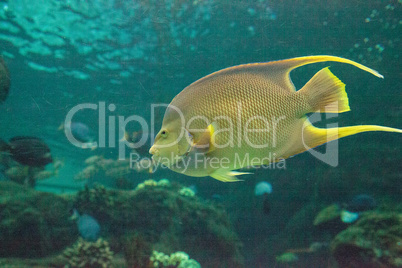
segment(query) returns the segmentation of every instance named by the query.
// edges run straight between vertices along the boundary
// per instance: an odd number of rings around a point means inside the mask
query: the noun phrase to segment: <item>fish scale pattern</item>
[[[307,106],[305,98],[292,89],[285,89],[276,84],[265,75],[257,74],[253,72],[229,73],[225,73],[207,77],[196,82],[186,88],[170,103],[179,108],[185,107],[182,111],[187,123],[191,119],[190,129],[205,129],[209,124],[216,122],[222,132],[216,135],[216,144],[221,145],[230,145],[213,153],[217,156],[234,155],[233,152],[243,155],[250,152],[261,157],[267,156],[269,152],[276,152],[288,140],[288,136],[298,130],[292,129],[297,114],[303,114]],[[202,133],[198,132],[193,134],[196,141]],[[244,129],[246,125],[250,131],[245,133]],[[267,131],[257,132],[252,130],[262,130]]]

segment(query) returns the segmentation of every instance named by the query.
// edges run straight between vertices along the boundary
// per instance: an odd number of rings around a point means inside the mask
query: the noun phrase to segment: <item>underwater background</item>
[[[385,79],[379,79],[354,67],[333,62],[306,66],[291,72],[291,78],[298,90],[318,71],[327,65],[346,85],[351,111],[319,123],[337,123],[341,126],[371,124],[401,128],[401,53],[402,2],[381,0],[283,1],[164,0],[160,1],[76,0],[10,0],[0,2],[0,52],[9,70],[12,83],[8,97],[0,106],[0,138],[5,141],[17,136],[38,137],[49,146],[53,159],[29,187],[23,184],[28,175],[24,167],[2,156],[0,166],[0,267],[153,267],[258,267],[402,267],[401,200],[401,137],[395,133],[369,132],[339,140],[339,164],[335,167],[328,166],[307,152],[286,160],[286,168],[257,169],[238,183],[224,183],[208,178],[189,177],[164,169],[154,171],[129,169],[127,160],[119,163],[119,117],[141,116],[149,123],[154,119],[155,131],[159,130],[165,108],[152,109],[152,104],[167,103],[191,82],[222,68],[245,63],[270,61],[309,55],[334,55],[354,60],[380,72]],[[106,105],[106,146],[102,148],[79,148],[71,144],[60,127],[71,109],[84,103]],[[360,194],[376,203],[357,221],[349,224],[339,220],[346,204]],[[87,109],[76,113],[73,121],[80,122],[91,130],[96,141],[100,131],[98,110]],[[272,189],[269,194],[257,196],[254,188],[260,182],[268,182]],[[140,125],[134,121],[126,126],[131,131],[139,131]],[[323,209],[329,219],[317,219]],[[70,219],[75,208],[79,219]],[[85,253],[79,247],[93,250]],[[124,156],[129,157],[128,147]]]

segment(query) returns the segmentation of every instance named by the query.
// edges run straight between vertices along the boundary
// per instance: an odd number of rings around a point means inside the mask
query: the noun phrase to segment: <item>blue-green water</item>
[[[141,1],[95,0],[81,1],[8,0],[0,2],[0,51],[10,71],[11,87],[7,100],[0,105],[0,139],[7,140],[15,136],[33,136],[41,138],[49,145],[54,159],[63,163],[58,172],[43,180],[36,180],[35,190],[60,194],[80,190],[88,183],[91,187],[96,182],[111,188],[132,188],[150,177],[157,181],[163,178],[198,189],[196,195],[206,202],[218,196],[217,205],[227,211],[230,223],[243,246],[239,250],[243,260],[235,264],[241,267],[267,267],[292,265],[296,267],[337,267],[328,247],[321,252],[298,253],[297,249],[307,249],[314,241],[329,245],[336,233],[314,227],[312,221],[320,209],[333,203],[345,203],[357,194],[369,194],[377,199],[379,212],[387,211],[396,214],[401,212],[401,136],[395,133],[374,132],[348,137],[339,141],[339,165],[332,167],[305,153],[286,160],[286,169],[260,169],[236,183],[222,183],[209,177],[195,178],[160,169],[153,173],[130,171],[111,175],[106,172],[109,168],[97,170],[89,179],[77,179],[78,174],[88,166],[84,161],[91,156],[98,155],[116,162],[119,155],[119,117],[140,116],[157,132],[160,128],[165,108],[152,109],[152,104],[167,103],[185,87],[194,81],[215,71],[238,64],[276,60],[309,55],[334,55],[354,60],[380,72],[385,79],[377,78],[352,66],[332,62],[306,66],[291,73],[294,84],[298,90],[322,67],[331,66],[331,71],[346,84],[351,110],[323,123],[337,123],[341,126],[371,124],[402,128],[401,117],[401,14],[402,5],[400,1],[259,1],[227,1],[215,0],[197,1],[153,0]],[[58,130],[70,110],[80,104],[96,104],[98,108],[79,111],[72,120],[88,125],[94,132],[97,140],[101,134],[99,107],[106,104],[105,121],[105,146],[94,150],[75,147],[67,139],[62,129]],[[261,181],[269,181],[274,189],[269,196],[270,211],[267,216],[262,210],[262,199],[254,195],[254,186]],[[274,258],[294,248],[299,261],[283,264]],[[223,267],[230,264],[209,263],[206,258],[198,261],[206,267]],[[139,123],[133,122],[126,126],[131,131],[140,129]],[[194,252],[194,248],[174,248],[175,251]],[[218,251],[217,255],[224,259],[229,254]],[[112,235],[105,232],[103,236],[113,241]],[[121,248],[115,247],[116,254],[123,254]],[[51,171],[55,168],[50,164],[45,168]],[[124,156],[128,157],[130,151],[127,147]],[[0,216],[0,221],[6,218],[3,212]]]

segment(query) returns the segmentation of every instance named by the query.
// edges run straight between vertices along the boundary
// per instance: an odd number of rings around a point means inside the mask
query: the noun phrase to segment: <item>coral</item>
[[[70,205],[68,201],[61,197],[50,193],[41,193],[13,182],[0,182],[0,256],[7,257],[38,257],[50,254],[62,249],[75,240],[77,236],[75,224],[68,220],[69,216]]]
[[[15,257],[33,257],[46,256],[62,249],[76,241],[78,233],[74,222],[67,219],[71,216],[71,209],[76,208],[80,214],[87,213],[97,219],[114,252],[124,252],[128,267],[149,267],[152,249],[162,252],[172,253],[184,248],[196,261],[188,259],[184,261],[186,255],[178,253],[172,255],[170,262],[178,267],[199,267],[198,262],[205,267],[243,267],[243,257],[240,251],[242,245],[230,222],[227,213],[221,208],[196,196],[190,198],[179,193],[184,187],[176,183],[171,183],[166,180],[161,180],[157,182],[147,181],[142,188],[132,191],[109,190],[102,186],[97,186],[93,189],[86,188],[76,194],[62,197],[53,194],[41,193],[14,183],[8,182],[0,183],[0,250],[0,256],[10,256],[10,248]],[[70,255],[80,247],[84,248],[82,238],[79,243],[66,252],[65,257]],[[68,265],[73,266],[77,258],[72,258]],[[94,244],[86,243],[87,247]]]
[[[147,173],[149,174],[153,172],[152,166],[152,162],[146,159],[142,159],[135,164],[131,164],[128,160],[122,160],[104,159],[102,156],[96,155],[90,157],[85,160],[86,167],[82,170],[75,176],[75,180],[90,180],[96,176],[96,175],[108,177],[112,179],[118,179],[125,176],[136,173]]]
[[[179,264],[178,268],[201,268],[201,265],[196,261],[192,259],[188,259],[190,260],[184,260]]]
[[[161,179],[160,181],[159,179],[158,186],[169,186],[170,185],[170,181],[167,179]]]
[[[400,242],[402,238],[402,214],[390,213],[364,213],[356,223],[338,234],[331,243],[331,252],[339,264],[343,267],[399,267],[402,263]]]
[[[60,165],[58,165],[59,161],[56,162],[57,166],[53,165],[52,169],[46,169],[43,167],[30,167],[18,164],[16,164],[5,171],[5,174],[8,179],[14,182],[28,186],[35,187],[36,181],[43,180],[48,178],[57,176],[59,169]]]
[[[95,185],[92,190],[87,186],[76,194],[74,202],[74,207],[81,213],[85,212],[90,214],[94,216],[98,215],[102,217],[108,210],[114,206],[115,198],[112,191],[108,190],[102,185]]]
[[[138,233],[129,234],[125,235],[124,241],[124,245],[123,249],[124,251],[125,257],[128,267],[139,268],[148,267],[150,264],[150,259],[152,251],[151,246],[147,240],[144,236]]]
[[[179,194],[184,196],[193,197],[195,196],[195,192],[190,188],[186,187],[184,187],[179,190]]]
[[[158,182],[155,181],[151,179],[150,180],[146,180],[143,182],[138,184],[135,190],[143,189],[143,188],[151,186],[158,186]]]
[[[113,252],[110,250],[108,242],[100,238],[95,242],[90,242],[83,239],[79,238],[77,242],[71,247],[66,249],[63,253],[63,257],[67,263],[66,267],[77,267],[94,268],[103,267],[101,268],[111,267],[111,263],[113,258]]]
[[[156,181],[151,179],[147,180],[146,180],[143,182],[138,184],[135,190],[139,190],[144,188],[147,187],[151,187],[155,186],[164,187],[171,185],[170,184],[169,180],[165,179],[161,179],[160,181]]]
[[[93,177],[99,172],[99,168],[97,166],[93,165],[90,165],[86,167],[73,178],[76,180],[88,180]]]
[[[189,198],[178,193],[184,187],[176,183],[170,183],[165,186],[160,186],[161,182],[165,185],[166,181],[147,181],[135,190],[128,192],[119,191],[119,200],[115,202],[114,212],[112,221],[105,228],[116,235],[116,233],[122,237],[121,247],[125,252],[126,259],[134,260],[137,254],[137,250],[129,245],[136,243],[137,237],[127,239],[126,233],[135,232],[151,245],[151,248],[160,252],[173,252],[183,249],[203,266],[210,267],[241,267],[243,263],[243,258],[240,251],[242,245],[230,222],[226,213],[222,208],[218,208],[196,196]]]
[[[154,267],[167,267],[170,261],[170,256],[165,254],[161,252],[156,251],[154,250],[151,255],[150,260],[152,263]]]
[[[167,179],[162,179],[158,181],[154,181],[156,180],[148,179],[150,180],[146,180],[143,182],[138,184],[135,190],[138,190],[143,189],[146,187],[167,187],[171,186],[170,181]],[[187,187],[181,187],[178,191],[179,194],[183,196],[192,197],[196,196],[195,195],[195,193],[191,188]]]
[[[153,267],[162,268],[162,267],[179,268],[199,268],[201,267],[199,263],[198,262],[194,260],[189,258],[188,254],[185,253],[180,251],[167,255],[161,252],[156,251],[154,250],[151,257],[150,256],[150,260],[152,263]]]

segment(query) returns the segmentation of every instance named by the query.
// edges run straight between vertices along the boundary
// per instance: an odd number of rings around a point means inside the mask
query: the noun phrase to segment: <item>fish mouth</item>
[[[155,148],[155,146],[152,146],[149,151],[149,154],[154,155],[151,157],[158,156],[160,155],[158,154],[160,154],[158,149]]]

